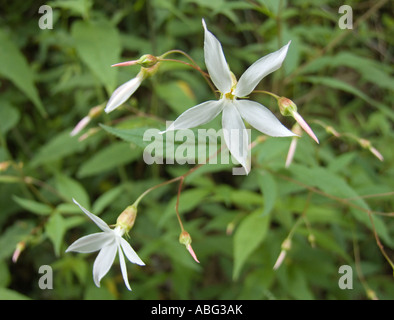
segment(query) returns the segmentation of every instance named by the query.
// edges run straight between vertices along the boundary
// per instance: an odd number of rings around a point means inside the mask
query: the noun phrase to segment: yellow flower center
[[[224,95],[226,99],[234,100],[236,97],[233,93],[233,90],[231,90],[231,91],[225,94]]]

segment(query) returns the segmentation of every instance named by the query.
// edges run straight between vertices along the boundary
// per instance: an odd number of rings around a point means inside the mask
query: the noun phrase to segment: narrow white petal
[[[118,249],[120,265],[123,278],[125,284],[128,290],[131,291],[131,288],[128,279],[127,270],[125,261],[124,256],[119,244],[118,245]]]
[[[107,104],[105,110],[106,114],[112,111],[118,107],[122,104],[137,90],[141,83],[143,79],[143,77],[141,73],[139,73],[136,77],[132,79],[120,86],[114,91]]]
[[[90,212],[82,206],[74,199],[73,198],[74,203],[78,205],[83,212],[102,230],[105,232],[112,231],[109,227],[102,219]]]
[[[237,108],[242,117],[252,126],[263,133],[270,136],[276,137],[297,136],[285,127],[281,123],[275,116],[272,112],[262,105],[256,102],[248,100],[237,100],[236,103]]]
[[[76,135],[88,125],[91,120],[92,119],[88,116],[86,116],[81,119],[71,132],[70,135],[70,136],[74,136]]]
[[[290,42],[277,51],[267,55],[261,58],[251,65],[243,74],[240,78],[234,91],[234,94],[238,97],[244,97],[251,93],[261,80],[267,75],[271,73],[280,68],[286,56]]]
[[[195,127],[206,123],[212,120],[222,111],[223,107],[223,100],[217,101],[208,101],[195,106],[187,110],[180,115],[166,130],[160,133],[168,131],[182,129],[187,129]]]
[[[67,248],[66,252],[70,252],[70,251],[82,253],[88,253],[97,251],[108,244],[108,243],[114,239],[114,234],[109,233],[105,232],[96,233],[82,237],[74,242]]]
[[[250,170],[248,147],[249,136],[241,117],[235,105],[236,101],[227,102],[223,110],[222,120],[223,132],[224,139],[227,146],[230,152],[235,159],[245,168],[246,172],[249,172]]]
[[[129,261],[136,264],[143,266],[146,264],[141,260],[137,254],[132,248],[131,246],[125,239],[121,238],[120,239],[120,243],[124,253]]]
[[[207,28],[204,20],[202,20],[203,25],[205,33],[204,42],[204,51],[205,63],[210,76],[212,81],[219,90],[220,92],[225,93],[230,92],[232,84],[231,74],[225,58],[221,44],[218,40]]]
[[[114,241],[108,245],[102,248],[97,257],[94,263],[93,268],[93,278],[95,283],[97,287],[100,287],[100,283],[101,279],[105,276],[111,267],[114,261],[116,255],[117,249],[117,244],[114,238]]]

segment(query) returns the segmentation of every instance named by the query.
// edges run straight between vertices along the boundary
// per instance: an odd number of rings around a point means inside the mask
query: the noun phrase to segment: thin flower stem
[[[271,173],[278,176],[280,178],[291,182],[303,187],[308,190],[312,191],[312,192],[323,196],[333,200],[335,201],[354,208],[364,212],[376,215],[387,216],[394,216],[394,212],[386,212],[372,211],[359,206],[349,201],[349,199],[337,197],[330,194],[324,192],[314,187],[305,184],[299,181],[273,171]]]
[[[358,246],[357,238],[355,233],[354,226],[353,227],[352,233],[353,243],[353,247],[355,263],[356,271],[359,279],[368,297],[372,300],[378,300],[378,297],[377,297],[375,292],[370,288],[365,278],[361,269],[360,262],[361,262],[360,255],[359,244]]]
[[[207,159],[208,160],[201,164],[199,164],[192,168],[184,174],[182,175],[161,183],[150,188],[143,192],[137,199],[133,204],[136,208],[137,207],[140,201],[148,194],[152,191],[160,187],[173,183],[177,181],[181,181],[180,184],[178,191],[178,195],[177,200],[176,209],[178,217],[178,220],[180,220],[179,211],[178,213],[179,200],[181,189],[183,182],[184,179],[188,176],[207,163],[214,157],[216,157],[223,147],[220,147],[214,154],[207,158]],[[181,222],[180,223],[183,231],[183,227]]]
[[[167,185],[177,181],[181,179],[182,176],[180,176],[164,182],[154,186],[148,189],[141,194],[134,203],[134,207],[135,205],[137,207],[140,201],[148,194],[152,191],[156,189],[165,185]]]
[[[177,198],[175,209],[177,216],[177,218],[181,228],[182,233],[183,232],[185,231],[183,225],[179,212],[179,203],[181,191],[184,179],[184,178],[182,175],[181,177],[178,189]]]
[[[160,61],[175,62],[184,64],[193,68],[198,71],[205,77],[209,77],[209,74],[205,72],[199,67],[184,61],[175,59],[160,59]]]
[[[210,78],[209,74],[203,71],[195,61],[192,57],[183,51],[181,50],[176,49],[168,51],[166,53],[162,54],[159,58],[160,61],[168,61],[181,63],[189,66],[200,72],[216,96],[217,92],[217,91],[210,80]],[[182,60],[172,59],[165,59],[166,56],[173,53],[178,53],[184,55],[187,59],[191,61],[191,64],[183,61]]]
[[[189,59],[195,66],[199,66],[198,65],[195,61],[190,55],[183,51],[178,49],[173,49],[175,50],[170,50],[161,55],[160,58],[163,58],[170,54],[177,53],[184,55],[187,59]]]
[[[267,94],[273,97],[278,100],[280,97],[277,95],[271,92],[263,90],[254,90],[253,93],[260,93]]]
[[[391,259],[386,252],[382,243],[381,242],[376,230],[372,215],[375,214],[389,216],[393,216],[394,214],[393,212],[389,213],[385,213],[377,212],[363,208],[351,202],[347,199],[341,198],[328,194],[313,187],[304,184],[298,181],[283,175],[277,173],[277,176],[283,179],[294,183],[304,187],[310,191],[321,195],[346,205],[362,211],[367,213],[371,223],[373,232],[377,246],[378,246],[382,254],[393,270],[394,272],[394,263]]]
[[[312,194],[312,192],[309,192],[307,198],[305,205],[305,206],[302,213],[297,220],[293,227],[290,231],[287,237],[287,239],[291,239],[292,238],[294,233],[299,225],[302,221],[305,223],[308,230],[310,234],[312,234],[308,220],[306,218],[306,213],[309,207],[310,201]]]
[[[368,216],[371,222],[376,242],[382,254],[386,260],[390,265],[393,271],[394,271],[394,263],[390,258],[384,249],[384,247],[381,242],[377,233],[371,212],[370,210],[368,213]]]

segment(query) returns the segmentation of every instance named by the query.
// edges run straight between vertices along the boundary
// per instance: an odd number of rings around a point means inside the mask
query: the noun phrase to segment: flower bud
[[[159,67],[160,63],[156,63],[152,65],[147,67],[142,66],[139,74],[141,74],[143,80],[154,75],[157,71]]]
[[[280,97],[277,101],[278,103],[279,109],[282,115],[287,116],[293,116],[294,113],[297,112],[297,107],[295,103],[291,100],[287,98],[283,97]]]
[[[6,171],[9,166],[10,166],[11,162],[9,161],[3,161],[5,162],[0,162],[0,171]]]
[[[307,134],[311,137],[318,143],[319,143],[319,141],[315,134],[314,134],[312,130],[302,117],[297,111],[297,107],[295,103],[291,100],[287,98],[283,97],[281,97],[277,99],[278,104],[281,114],[285,116],[292,116]]]
[[[77,135],[78,134],[89,124],[92,119],[98,117],[101,113],[103,110],[103,106],[101,105],[97,106],[96,106],[90,109],[88,115],[81,119],[71,132],[70,135],[73,136]]]
[[[127,232],[133,227],[137,214],[137,209],[134,205],[130,205],[132,206],[129,206],[121,213],[117,219],[116,224],[118,226],[123,229]]]
[[[188,232],[184,231],[182,232],[181,233],[179,237],[179,242],[182,244],[186,245],[186,246],[191,244],[192,240],[190,234]]]
[[[340,133],[338,133],[332,126],[329,126],[325,127],[327,133],[334,135],[335,137],[339,137],[341,136]]]
[[[192,240],[190,235],[188,232],[184,231],[182,231],[179,237],[179,241],[180,243],[185,245],[187,249],[192,256],[194,260],[198,263],[199,263],[199,261],[196,256],[193,249],[192,250],[191,244]]]
[[[149,68],[155,65],[159,62],[159,59],[156,57],[150,54],[146,54],[142,56],[141,56],[139,60],[138,59],[138,64],[145,68]]]
[[[358,140],[359,144],[364,148],[367,149],[373,154],[381,161],[384,161],[384,159],[381,153],[375,148],[374,148],[369,140],[363,139],[362,138]]]
[[[16,248],[13,254],[12,259],[13,263],[16,263],[21,253],[25,248],[25,242],[23,241],[21,241],[17,243]]]
[[[78,140],[79,142],[83,141],[92,136],[98,132],[100,131],[100,129],[96,127],[97,128],[91,128],[86,131],[88,132],[86,132],[79,137]]]
[[[291,248],[291,239],[287,238],[282,242],[281,249],[282,249],[277,259],[273,268],[275,270],[277,270],[283,262],[285,258],[287,253]]]
[[[103,109],[103,105],[100,105],[96,106],[90,109],[88,115],[91,119],[98,117],[102,112],[104,108]]]
[[[229,223],[226,228],[226,233],[227,235],[231,235],[233,232],[235,227],[235,223],[233,221]]]

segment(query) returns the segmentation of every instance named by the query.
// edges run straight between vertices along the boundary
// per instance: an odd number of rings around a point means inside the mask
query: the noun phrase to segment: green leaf
[[[73,198],[79,202],[82,205],[87,208],[89,208],[90,204],[89,196],[85,190],[81,183],[70,177],[62,173],[58,173],[55,177],[56,187],[58,192],[67,200],[71,202]]]
[[[89,16],[89,12],[93,4],[93,0],[70,0],[66,1],[58,0],[56,1],[52,1],[48,3],[48,5],[54,8],[59,8],[63,9],[70,10],[71,14],[84,17],[86,18]]]
[[[14,251],[18,242],[26,239],[29,235],[30,237],[32,230],[37,226],[32,224],[28,221],[20,222],[15,222],[12,226],[8,227],[0,236],[0,259],[2,259],[10,257]]]
[[[21,207],[31,212],[35,213],[39,215],[46,215],[50,214],[53,210],[53,208],[49,205],[34,201],[35,200],[25,199],[21,198],[15,195],[13,197],[14,201],[18,203]]]
[[[78,142],[78,137],[70,137],[70,130],[66,130],[52,138],[44,145],[38,150],[33,158],[30,163],[31,167],[36,167],[36,166],[49,163],[55,161],[60,160],[78,151],[82,151],[85,146],[85,143]]]
[[[10,273],[6,262],[2,260],[0,260],[0,291],[2,287],[4,287],[8,286],[11,281],[11,275]],[[1,300],[1,296],[0,298]]]
[[[180,114],[189,108],[196,105],[196,100],[188,84],[183,81],[175,81],[156,85],[155,89],[161,99],[165,101],[178,116]]]
[[[372,225],[368,212],[370,209],[368,205],[357,193],[352,187],[347,184],[345,180],[325,168],[318,167],[314,168],[308,168],[294,163],[291,168],[292,173],[299,181],[311,186],[317,187],[326,193],[345,200],[348,199],[349,203],[353,204],[362,209],[360,209],[350,206],[350,209],[355,219],[362,223],[372,230],[375,229],[378,234],[385,242],[393,247],[394,243],[390,236],[387,228],[379,216],[374,215],[372,218],[375,226]]]
[[[372,106],[378,109],[393,120],[394,120],[394,114],[393,110],[389,108],[385,105],[380,102],[375,100],[371,98],[362,91],[355,87],[343,81],[333,77],[309,76],[302,79],[306,80],[304,81],[310,82],[316,84],[322,85],[347,92],[365,101]]]
[[[328,67],[335,68],[346,66],[351,68],[360,73],[363,79],[383,88],[394,90],[394,80],[390,75],[392,72],[391,68],[371,59],[357,55],[351,52],[341,52],[333,56],[322,56],[308,64],[308,66],[302,70],[302,73],[316,73],[321,70]]]
[[[20,112],[6,101],[1,100],[0,103],[1,104],[0,111],[0,132],[5,135],[9,130],[16,126],[20,118]]]
[[[314,296],[312,292],[309,287],[307,279],[306,274],[300,267],[296,267],[292,268],[289,268],[288,274],[286,275],[287,279],[287,283],[288,287],[286,288],[291,295],[296,299],[305,300],[312,300]]]
[[[275,180],[270,173],[266,172],[259,172],[262,173],[258,175],[258,181],[261,191],[263,195],[264,202],[264,206],[263,215],[269,214],[272,210],[274,207],[276,201],[277,195],[277,185]]]
[[[261,209],[258,209],[244,218],[236,230],[234,237],[234,259],[233,278],[234,280],[238,279],[241,270],[245,263],[247,259],[256,248],[262,243],[266,236],[268,230],[270,219],[270,215],[261,215]]]
[[[144,148],[151,142],[149,141],[144,141],[143,137],[144,137],[145,132],[152,128],[146,127],[142,127],[134,129],[121,129],[108,126],[101,124],[100,125],[101,127],[108,132],[112,134],[125,141],[134,143],[136,145],[142,148]],[[158,129],[157,132],[159,131]]]
[[[47,115],[40,98],[34,83],[34,76],[32,71],[25,58],[18,48],[1,29],[0,32],[0,71],[0,75],[12,81],[34,104],[42,116],[46,117]]]
[[[45,230],[46,234],[48,237],[52,242],[56,256],[59,256],[61,247],[63,240],[64,235],[66,231],[67,227],[65,220],[60,213],[56,212],[49,218],[49,219],[45,226]]]
[[[116,28],[107,22],[77,21],[73,23],[71,32],[74,39],[77,52],[85,64],[89,67],[91,71],[107,89],[108,93],[112,93],[117,85],[117,69],[110,66],[120,61],[121,46],[119,34]]]
[[[121,195],[124,191],[124,187],[125,186],[121,185],[114,188],[112,188],[98,197],[96,201],[94,202],[92,210],[96,215],[98,215],[108,206],[115,201],[117,197]]]
[[[120,129],[107,126],[101,124],[100,126],[108,132],[127,142],[131,142],[144,149],[144,161],[146,155],[160,159],[167,158],[174,159],[174,163],[184,164],[186,162],[190,163],[197,158],[205,160],[216,152],[220,147],[222,139],[219,132],[212,130],[203,131],[203,133],[197,129],[191,130],[183,130],[171,131],[164,134],[159,134],[160,130],[158,129],[144,127],[133,129]],[[222,153],[226,156],[225,152]]]
[[[82,164],[78,172],[78,177],[84,177],[91,176],[102,173],[122,165],[125,165],[134,161],[140,158],[141,154],[141,149],[129,143],[125,142],[116,142],[98,152],[91,158]]]
[[[30,298],[16,291],[10,289],[4,288],[0,288],[0,300],[30,300]]]

